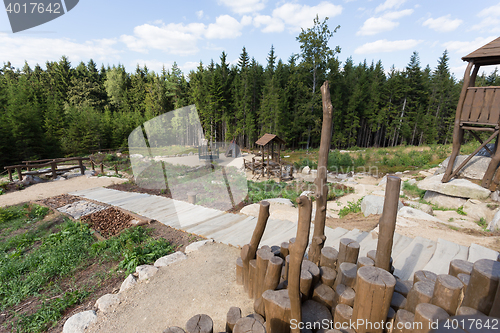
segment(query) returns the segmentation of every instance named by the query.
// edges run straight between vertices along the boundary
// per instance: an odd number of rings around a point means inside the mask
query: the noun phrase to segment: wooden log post
[[[116,175],[120,174],[118,172],[117,165],[114,165],[114,170]]]
[[[358,258],[360,247],[359,243],[357,241],[347,238],[341,238],[340,240],[338,256],[337,263],[337,269],[343,262],[356,264]]]
[[[265,201],[260,201],[260,207],[258,221],[253,233],[251,240],[249,244],[244,245],[241,251],[241,256],[243,263],[243,278],[244,290],[248,292],[249,286],[248,279],[249,281],[249,264],[250,260],[254,259],[258,246],[260,242],[266,226],[269,215],[269,202]]]
[[[16,169],[19,181],[22,181],[23,179],[22,172],[20,167],[16,167]]]
[[[398,311],[400,309],[404,309],[406,306],[407,299],[401,294],[396,292],[394,292],[391,301],[390,306],[396,311]]]
[[[499,282],[493,303],[490,311],[489,316],[500,318],[500,284]]]
[[[187,199],[188,203],[192,204],[196,204],[197,198],[196,199],[197,193],[193,192],[188,192],[187,195]]]
[[[353,314],[353,308],[350,306],[346,304],[338,304],[335,308],[333,315],[334,319],[334,327],[350,327],[351,322]]]
[[[242,257],[238,257],[236,261],[236,283],[239,285],[243,285],[243,262],[241,258]]]
[[[320,266],[321,283],[330,287],[333,287],[337,274],[335,270],[329,267],[324,266]]]
[[[307,270],[303,269],[301,270],[300,281],[300,288],[301,298],[300,296],[301,302],[302,302],[308,299],[309,299],[309,295],[311,291],[311,288],[313,284],[313,277],[311,273]]]
[[[12,169],[10,168],[7,169],[8,173],[9,181],[12,182],[13,182],[12,171]]]
[[[408,295],[408,294],[413,286],[413,284],[411,281],[407,280],[404,281],[397,279],[395,287],[395,292],[397,292],[401,294],[405,297],[409,296]]]
[[[255,299],[254,305],[254,309],[256,313],[260,315],[265,317],[265,312],[264,301],[262,297],[262,293],[267,290],[275,290],[278,286],[280,280],[280,276],[282,268],[283,260],[279,257],[273,256],[268,262],[264,280],[263,281],[262,288],[259,297]]]
[[[365,266],[374,266],[375,264],[374,260],[371,259],[367,257],[359,257],[357,263],[357,267],[358,269]]]
[[[448,313],[443,309],[435,305],[428,303],[421,303],[416,306],[414,320],[415,327],[414,325],[413,333],[427,333],[432,331],[430,329],[437,328],[437,324],[434,328],[435,323],[439,324],[439,322],[444,323],[449,317]]]
[[[257,261],[256,259],[252,259],[249,263],[248,285],[248,296],[253,299],[254,299],[255,292],[254,288],[256,284],[255,282],[257,278]]]
[[[190,318],[186,324],[186,333],[213,333],[213,322],[211,318],[207,315],[205,314],[198,314]]]
[[[52,178],[55,179],[57,178],[57,163],[55,162],[51,162],[51,168],[52,174]]]
[[[461,300],[461,296],[463,292],[463,285],[461,281],[457,278],[453,276],[445,274],[438,275],[435,283],[435,287],[433,292],[433,296],[431,300],[431,304],[438,306],[443,309],[451,316],[455,315],[457,309]]]
[[[335,293],[332,308],[334,308],[339,304],[344,304],[348,305],[352,307],[354,304],[354,302],[356,294],[354,290],[353,289],[342,284],[339,284],[335,289]]]
[[[78,163],[80,168],[81,175],[84,175],[85,173],[85,167],[84,167],[82,158],[81,157],[78,159]],[[115,167],[116,169],[116,164]]]
[[[323,247],[321,250],[320,264],[319,265],[323,267],[329,267],[335,270],[336,270],[337,264],[338,255],[339,253],[335,248],[331,247]]]
[[[456,314],[457,316],[462,315],[484,315],[484,314],[476,309],[471,308],[466,306],[460,306],[457,310]]]
[[[284,259],[288,256],[289,252],[289,243],[287,242],[282,242],[280,248],[280,256],[283,260]]]
[[[251,172],[252,170],[252,175],[256,174],[255,173],[255,157],[252,157],[252,167]]]
[[[428,281],[421,281],[414,284],[407,297],[407,302],[405,310],[415,313],[416,306],[421,303],[429,303],[432,299],[434,288],[434,284]]]
[[[275,291],[271,290],[266,290],[262,295],[264,302],[266,314],[266,331],[276,333],[290,333],[291,313],[291,304],[289,296],[289,290],[284,289]]]
[[[352,263],[345,262],[341,264],[340,264],[337,277],[334,285],[335,289],[339,284],[343,284],[356,290],[355,286],[356,282],[357,270],[357,265]]]
[[[462,273],[459,273],[457,276],[457,277],[462,283],[464,285],[463,290],[464,296],[470,281],[470,275]]]
[[[325,81],[321,87],[323,107],[323,117],[321,137],[318,161],[317,177],[315,181],[316,189],[315,193],[316,203],[316,211],[314,223],[314,230],[311,244],[309,250],[308,259],[319,266],[321,250],[323,248],[326,237],[324,234],[326,215],[328,193],[327,178],[327,165],[331,139],[332,114],[333,106],[332,106],[328,81]]]
[[[238,307],[231,307],[228,312],[226,318],[226,332],[230,333],[232,332],[235,325],[238,320],[241,319],[242,314],[241,313],[241,309]]]
[[[295,320],[299,324],[302,320],[300,290],[300,281],[302,261],[308,244],[311,219],[312,208],[310,199],[305,196],[301,196],[296,199],[299,209],[298,223],[297,230],[297,235],[295,241],[291,244],[289,249],[290,253],[290,260],[288,278],[288,290],[291,307],[291,320]],[[291,330],[294,333],[300,333],[298,326]]]
[[[413,281],[414,283],[422,281],[427,281],[433,283],[435,283],[438,275],[430,271],[424,270],[419,270],[414,273],[414,277]]]
[[[100,163],[100,172],[103,176],[104,174],[104,164],[102,163]]]
[[[357,296],[355,299],[353,309],[353,318],[357,323],[357,333],[363,333],[367,332],[376,333],[381,333],[384,327],[370,327],[370,323],[382,322],[386,320],[388,313],[396,281],[394,277],[390,273],[379,267],[366,266],[359,269],[357,273],[356,286],[356,292]],[[373,304],[378,304],[378,306],[373,306]]]
[[[263,291],[265,277],[269,260],[275,256],[269,249],[265,248],[260,248],[256,253],[256,278],[254,281],[254,296],[253,298],[257,300],[261,297]]]
[[[325,306],[330,310],[330,313],[332,310],[333,302],[335,294],[335,293],[332,288],[323,284],[318,284],[314,289],[312,297],[312,301],[313,300]]]
[[[462,273],[470,275],[472,272],[473,267],[473,263],[470,262],[465,260],[457,259],[455,259],[450,262],[449,269],[449,273],[447,274],[457,277],[459,273],[460,274]]]
[[[92,171],[95,171],[95,164],[93,160],[90,160],[91,167]]]
[[[499,282],[500,276],[500,262],[489,259],[482,259],[474,262],[469,284],[466,290],[462,305],[474,308],[488,315],[492,307]]]
[[[401,309],[396,312],[392,333],[412,333],[413,331],[414,315],[413,313],[403,309]]]
[[[263,324],[258,321],[257,319],[249,317],[245,317],[240,319],[236,322],[236,323],[233,330],[233,333],[266,333],[266,330]]]
[[[401,180],[399,177],[391,176],[387,176],[387,180],[383,212],[379,222],[379,234],[376,253],[375,266],[383,269],[389,272],[391,268],[390,261],[394,234],[398,209]]]

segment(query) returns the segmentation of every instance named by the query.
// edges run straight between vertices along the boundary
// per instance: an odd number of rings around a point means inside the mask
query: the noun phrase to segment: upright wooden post
[[[397,215],[399,200],[399,195],[401,180],[399,177],[392,176],[388,176],[386,185],[385,198],[382,216],[379,221],[379,234],[376,255],[375,266],[383,269],[390,272],[390,261]]]
[[[90,160],[91,167],[92,171],[95,171],[95,165],[93,160]]]
[[[103,174],[104,174],[104,166],[102,162],[100,165],[100,173]]]
[[[80,157],[78,160],[79,165],[80,169],[82,175],[84,175],[85,171],[85,167],[84,169],[82,158]]]
[[[473,268],[470,278],[469,284],[466,290],[462,305],[476,309],[486,314],[489,314],[493,304],[500,278],[500,262],[489,259],[482,259],[475,262]]]
[[[12,169],[10,168],[6,169],[8,170],[8,175],[10,183],[11,182],[13,181],[12,173]]]
[[[309,260],[318,265],[320,260],[321,250],[323,248],[326,237],[324,234],[328,193],[327,178],[327,164],[331,138],[332,114],[333,107],[331,101],[328,81],[325,81],[321,87],[323,107],[323,119],[320,145],[318,161],[318,168],[316,180],[315,179],[316,191],[315,195],[316,201],[316,211],[314,225],[314,232],[308,255]]]
[[[243,278],[244,290],[248,293],[249,285],[249,264],[250,260],[254,259],[259,244],[265,229],[269,215],[269,210],[270,204],[266,201],[261,201],[260,206],[258,221],[253,233],[251,240],[249,244],[244,245],[241,251],[241,258],[243,262]]]
[[[290,259],[288,279],[288,291],[291,307],[291,320],[294,320],[298,323],[302,322],[301,302],[300,293],[300,285],[301,267],[305,252],[308,243],[312,209],[312,208],[310,199],[305,196],[295,199],[299,207],[299,211],[296,241],[290,244]],[[300,330],[296,324],[295,329],[291,328],[293,333],[300,333]]]
[[[114,165],[114,170],[116,175],[118,175],[117,165]]]
[[[55,162],[51,162],[51,168],[52,174],[52,178],[55,179],[57,178],[57,163]]]
[[[265,276],[262,287],[262,290],[259,296],[254,303],[254,308],[255,312],[263,316],[265,316],[264,302],[261,294],[267,290],[275,290],[279,284],[282,267],[283,259],[279,257],[275,256],[269,260],[266,271]]]
[[[16,169],[18,176],[19,181],[22,181],[23,179],[21,169],[20,167],[16,167]]]

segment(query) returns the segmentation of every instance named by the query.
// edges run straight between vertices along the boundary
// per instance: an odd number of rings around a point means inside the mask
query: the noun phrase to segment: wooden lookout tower
[[[468,63],[464,76],[463,85],[456,112],[453,137],[453,148],[447,168],[441,182],[447,182],[456,175],[468,162],[473,157],[484,147],[489,151],[492,157],[486,172],[482,180],[481,186],[493,190],[500,182],[500,172],[495,173],[500,161],[499,137],[500,127],[500,87],[496,86],[480,87],[475,86],[477,75],[481,66],[496,65],[500,65],[500,37],[491,42],[462,58],[462,59]],[[454,170],[453,169],[456,157],[459,153],[465,130],[469,130],[474,137],[482,144]],[[476,131],[484,131],[492,133],[484,143],[477,134]],[[492,151],[485,145],[497,137],[493,151]]]

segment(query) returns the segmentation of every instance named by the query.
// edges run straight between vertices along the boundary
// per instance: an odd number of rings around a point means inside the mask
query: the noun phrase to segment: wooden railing
[[[85,168],[82,161],[91,159],[88,157],[71,157],[73,158],[52,159],[48,159],[33,161],[23,161],[21,165],[5,166],[4,169],[8,170],[9,180],[13,182],[12,172],[16,169],[19,180],[23,180],[23,176],[32,175],[40,175],[48,173],[52,173],[52,178],[55,179],[58,173],[80,168],[82,176],[85,170]],[[74,166],[63,168],[58,168],[58,165],[65,163],[70,161],[78,161],[78,166]],[[44,168],[50,166],[50,170],[39,170],[31,171],[34,169]],[[23,169],[28,170],[23,173]]]

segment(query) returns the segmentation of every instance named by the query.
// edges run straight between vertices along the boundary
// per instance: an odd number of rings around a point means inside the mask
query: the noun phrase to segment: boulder
[[[408,206],[405,206],[398,211],[398,217],[416,219],[429,221],[442,222],[441,220],[418,209],[413,208]]]
[[[158,268],[152,265],[141,265],[136,267],[136,274],[137,272],[139,276],[138,280],[140,281],[145,280],[150,278],[156,274],[158,270]]]
[[[431,203],[439,207],[456,209],[462,206],[466,203],[467,199],[465,198],[455,197],[442,194],[437,192],[431,191],[426,191],[423,199],[426,201]]]
[[[488,225],[487,229],[491,231],[495,231],[500,229],[500,211],[497,211],[490,223]]]
[[[84,333],[86,329],[89,325],[93,323],[97,320],[97,316],[95,310],[89,310],[91,311],[86,311],[78,313],[70,317],[65,323],[63,327],[63,333]]]
[[[187,255],[180,251],[176,252],[162,257],[156,260],[154,264],[154,267],[160,267],[167,266],[173,263],[187,259]]]
[[[413,208],[415,208],[422,211],[427,214],[432,215],[433,215],[433,210],[432,206],[415,201],[413,201],[405,200],[404,203],[409,206]]]
[[[378,184],[378,186],[385,186],[387,182],[387,175],[385,175]]]
[[[120,293],[135,286],[137,283],[137,279],[133,274],[129,274],[129,275],[122,283],[119,292]]]
[[[271,204],[281,204],[292,207],[294,206],[291,200],[286,198],[270,198],[272,199],[268,199],[264,200],[267,201]]]
[[[240,213],[251,216],[258,216],[258,215],[260,208],[260,204],[258,203],[253,203],[255,204],[251,204],[244,207],[240,210]]]
[[[212,239],[207,239],[209,240],[204,240],[196,242],[190,244],[186,247],[185,252],[186,254],[199,250],[199,248],[208,243],[212,243],[215,241]]]
[[[456,197],[478,199],[480,200],[489,197],[491,192],[487,189],[484,188],[465,179],[457,179],[455,178],[446,183],[441,182],[443,174],[439,174],[427,178],[416,184],[420,189],[425,190],[432,191]]]
[[[412,178],[407,181],[407,182],[409,185],[413,185],[417,182],[416,179]]]
[[[482,180],[491,160],[491,157],[479,156],[475,156],[459,171],[458,176],[464,177],[472,179]],[[467,155],[459,155],[455,160],[453,171],[469,156]],[[436,171],[439,173],[444,173],[448,165],[450,157],[449,157],[441,163],[440,168]]]
[[[371,214],[382,214],[383,210],[383,207],[385,199],[384,197],[373,195],[368,195],[363,198],[363,199],[361,203],[361,210],[366,218],[368,216]],[[403,205],[400,201],[398,204],[398,210],[404,207],[403,206]]]
[[[299,195],[301,196],[305,196],[310,197],[314,195],[314,192],[312,191],[304,191]]]
[[[306,174],[306,175],[310,174],[311,169],[310,168],[309,166],[305,166],[302,170],[302,174]]]
[[[471,218],[475,221],[479,221],[482,218],[487,221],[491,221],[495,214],[498,209],[498,204],[488,204],[474,199],[470,199],[463,205],[463,211],[467,213],[467,216]]]
[[[498,202],[500,202],[500,191],[496,190],[498,191],[492,192],[491,197],[490,195],[491,200]]]
[[[121,302],[121,298],[119,295],[115,294],[106,294],[102,296],[96,301],[95,305],[98,309],[100,311],[104,313],[110,311],[111,307]]]

